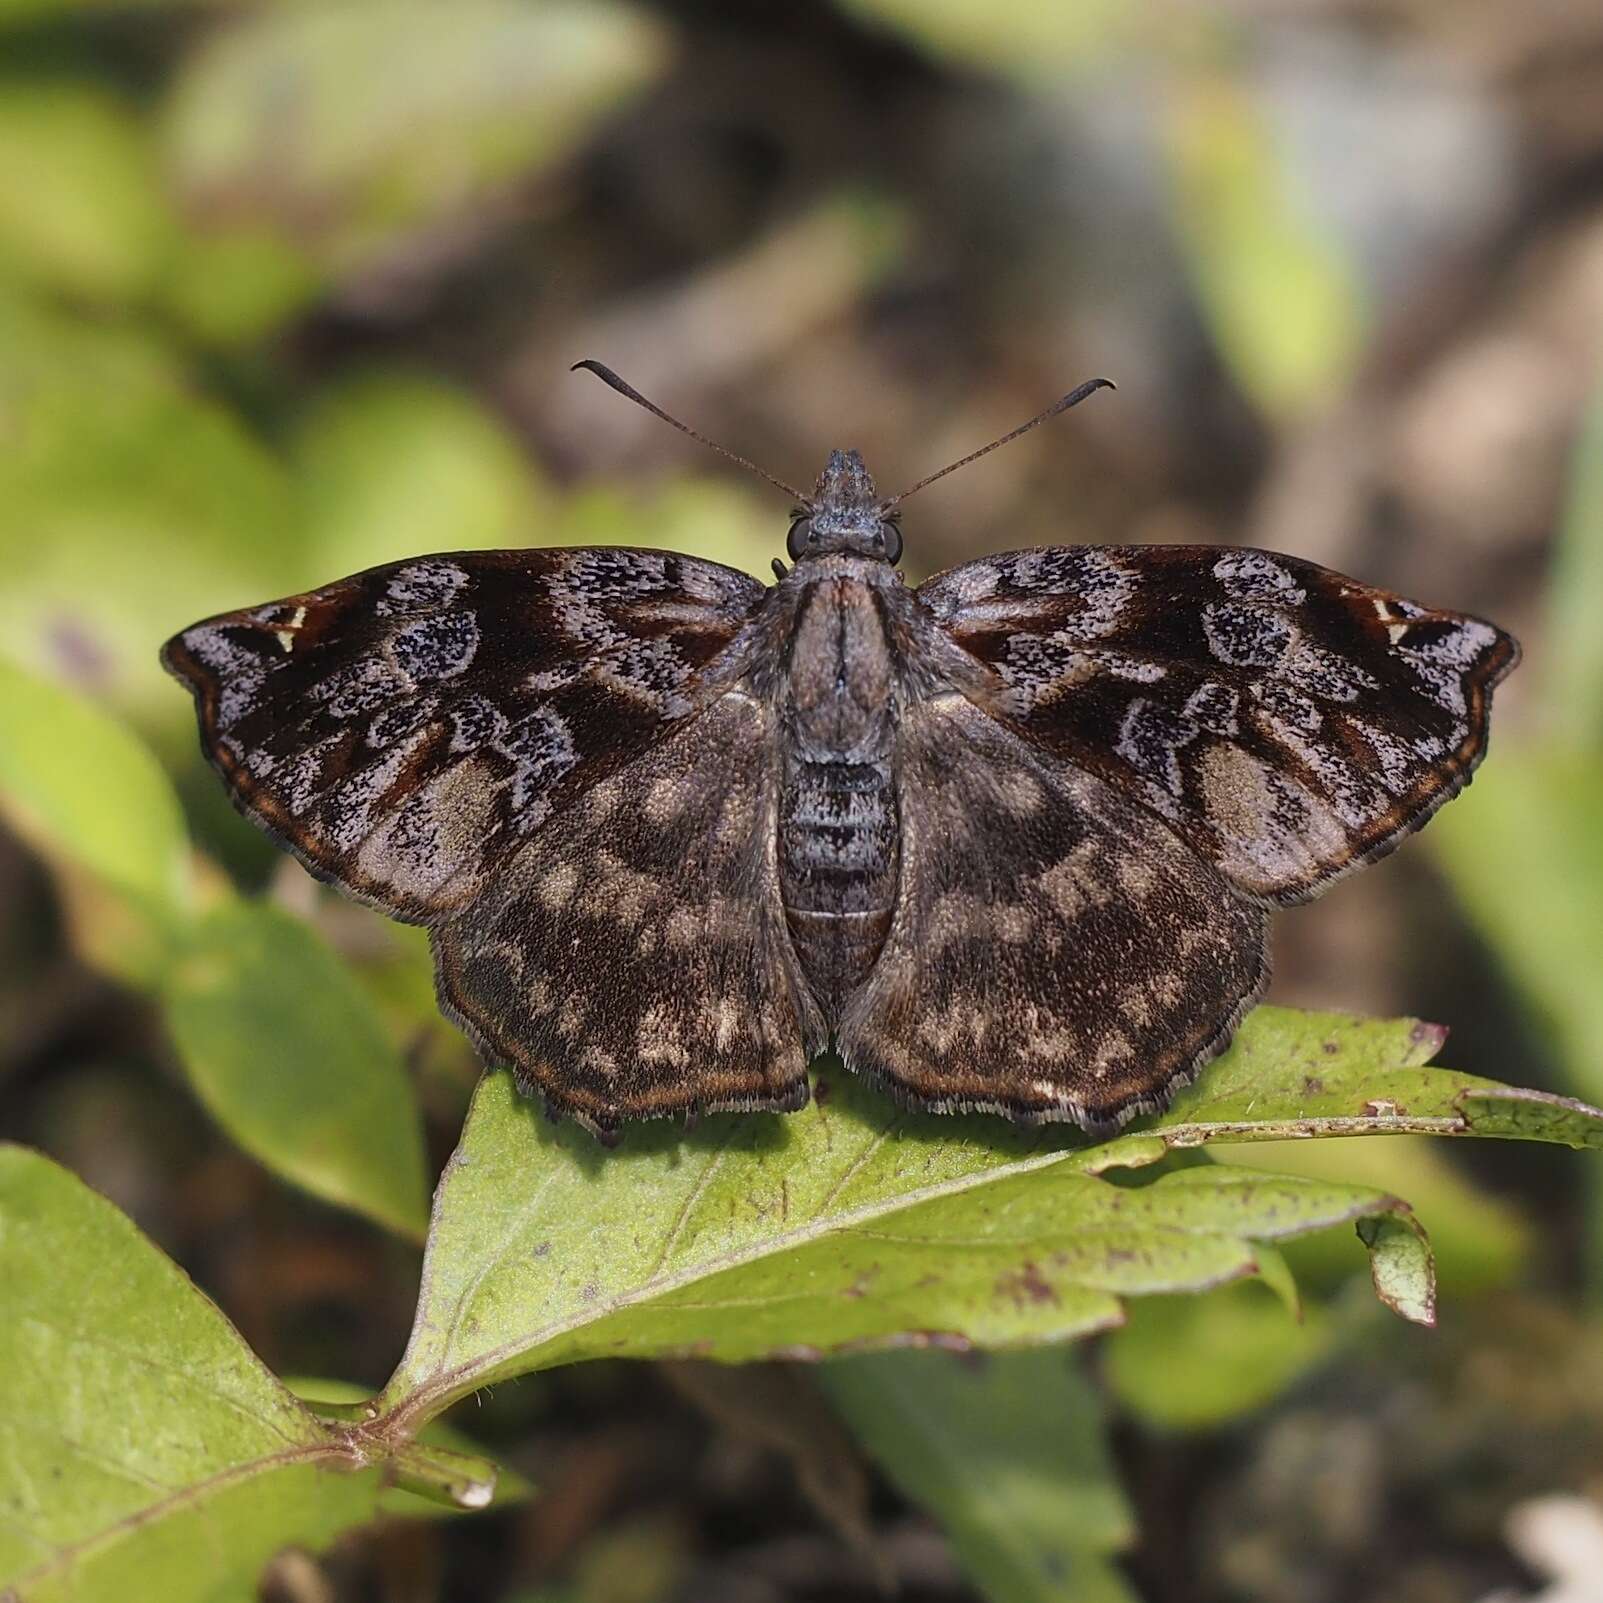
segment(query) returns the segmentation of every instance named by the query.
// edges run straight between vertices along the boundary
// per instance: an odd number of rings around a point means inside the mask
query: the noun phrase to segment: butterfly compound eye
[[[903,551],[904,542],[900,528],[894,521],[884,520],[879,527],[886,561],[893,566],[899,562]]]
[[[808,551],[809,544],[816,543],[817,536],[812,529],[810,517],[801,517],[794,520],[791,524],[787,539],[787,551],[793,562],[801,559]]]

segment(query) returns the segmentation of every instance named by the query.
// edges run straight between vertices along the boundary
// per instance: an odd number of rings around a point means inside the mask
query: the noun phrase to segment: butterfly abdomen
[[[782,897],[792,941],[816,999],[832,1024],[846,998],[867,977],[884,943],[896,898],[899,861],[899,823],[892,767],[895,732],[894,670],[880,597],[853,573],[854,559],[833,559],[837,569],[810,586],[797,607],[794,643],[782,696],[784,738],[778,860]]]
[[[868,976],[888,932],[896,894],[899,860],[898,815],[888,762],[826,762],[804,760],[789,764],[781,800],[779,868],[786,919],[801,962],[815,995],[831,1020],[847,995]]]

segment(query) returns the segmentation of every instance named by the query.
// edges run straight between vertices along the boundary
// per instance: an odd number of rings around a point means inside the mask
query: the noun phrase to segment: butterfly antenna
[[[592,359],[584,359],[572,365],[569,371],[589,370],[610,387],[676,429],[785,492],[801,505],[811,507],[810,498],[749,460],[719,444],[674,417],[645,397],[604,364]]]
[[[881,513],[888,511],[930,484],[1007,444],[1059,414],[1075,406],[1102,388],[1117,389],[1112,380],[1097,377],[1084,383],[1052,404],[1030,420],[983,447],[968,454],[920,480],[910,487],[880,504]]]

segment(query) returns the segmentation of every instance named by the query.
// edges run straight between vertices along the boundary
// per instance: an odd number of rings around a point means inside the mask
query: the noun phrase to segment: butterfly
[[[856,451],[833,451],[810,496],[761,473],[797,500],[774,585],[690,555],[614,547],[455,552],[398,561],[294,597],[203,620],[166,643],[163,663],[194,692],[204,750],[238,806],[322,879],[431,935],[440,1004],[491,1065],[610,1143],[629,1119],[803,1106],[810,1059],[828,1050],[904,1104],[932,1112],[975,1110],[1108,1132],[1167,1103],[1223,1046],[1266,985],[1269,909],[1304,901],[1389,851],[1467,783],[1486,746],[1491,693],[1520,655],[1512,637],[1479,618],[1426,607],[1293,557],[1231,546],[1067,546],[978,557],[909,588],[899,571],[905,497],[1102,388],[1095,379],[982,450],[883,500]],[[615,389],[710,446],[599,363],[584,363]]]

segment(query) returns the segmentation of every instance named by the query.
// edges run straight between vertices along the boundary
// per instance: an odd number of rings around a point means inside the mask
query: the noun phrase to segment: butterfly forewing
[[[1048,548],[983,558],[939,574],[916,592],[954,641],[998,675],[981,704],[1040,750],[1095,773],[1166,820],[1246,896],[1278,904],[1304,900],[1343,872],[1382,855],[1466,784],[1485,749],[1491,691],[1518,659],[1514,640],[1483,620],[1424,607],[1297,559],[1251,549],[1154,546]]]
[[[428,923],[472,903],[500,861],[584,793],[668,736],[718,692],[706,683],[707,669],[734,641],[765,589],[734,569],[684,556],[627,548],[447,553],[377,568],[319,590],[199,623],[168,642],[163,660],[195,693],[204,748],[242,808],[292,849],[316,873],[410,921]]]

